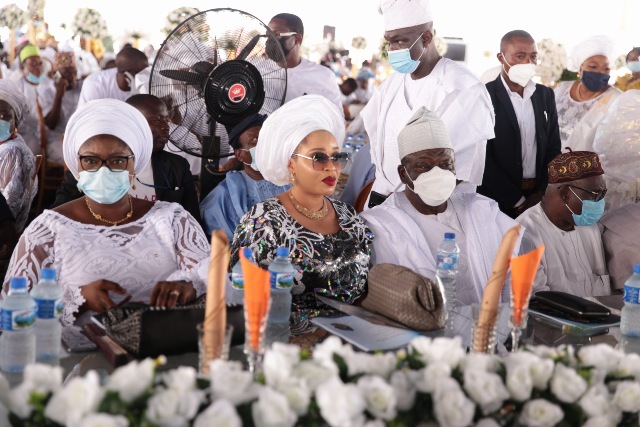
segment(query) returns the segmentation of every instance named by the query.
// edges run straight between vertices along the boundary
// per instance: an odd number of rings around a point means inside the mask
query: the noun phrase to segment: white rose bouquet
[[[174,10],[166,17],[165,21],[165,25],[162,31],[167,35],[181,23],[183,22],[191,16],[196,14],[200,12],[199,9],[190,7],[181,7]]]
[[[72,31],[76,34],[81,34],[88,37],[101,39],[109,35],[108,34],[106,22],[98,11],[90,8],[82,8],[77,11],[74,17],[71,27]]]
[[[538,49],[538,64],[536,68],[536,73],[541,79],[541,83],[547,86],[551,87],[560,80],[564,69],[566,68],[567,60],[566,50],[561,44],[557,43],[550,39],[544,39],[537,43]]]
[[[28,20],[28,15],[25,11],[21,9],[15,4],[10,4],[0,8],[0,28],[5,27],[9,28],[11,30],[17,29],[27,24]]]
[[[25,426],[227,426],[284,427],[305,426],[332,427],[477,426],[488,427],[511,426],[638,426],[640,410],[640,357],[635,354],[626,354],[605,345],[584,347],[576,353],[571,347],[530,347],[502,358],[494,355],[466,354],[459,339],[419,337],[404,351],[370,354],[355,351],[336,337],[330,337],[310,353],[295,346],[276,343],[265,355],[263,372],[256,379],[236,361],[213,361],[208,377],[199,377],[192,367],[183,367],[165,372],[155,372],[163,358],[130,363],[118,369],[101,385],[97,374],[92,371],[82,378],[76,377],[62,385],[62,369],[43,365],[28,365],[22,384],[10,390],[6,380],[0,374],[0,425]]]

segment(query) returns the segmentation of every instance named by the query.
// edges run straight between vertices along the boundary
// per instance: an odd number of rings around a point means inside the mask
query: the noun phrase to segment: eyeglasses
[[[83,170],[90,172],[95,172],[99,170],[105,163],[108,169],[114,172],[122,171],[127,169],[129,159],[134,158],[134,154],[129,156],[115,156],[111,158],[105,160],[95,156],[79,156],[81,166]]]
[[[297,32],[283,32],[281,33],[274,33],[274,35],[276,39],[280,39],[298,34]]]
[[[324,153],[316,153],[311,157],[296,153],[292,155],[300,157],[313,161],[313,166],[314,170],[318,171],[322,171],[326,169],[329,161],[332,161],[334,166],[338,169],[342,169],[346,166],[349,159],[349,154],[342,152],[330,157]]]
[[[593,200],[593,201],[597,202],[603,199],[607,193],[607,189],[597,192],[589,190],[584,189],[580,187],[572,185],[566,185],[569,187],[575,188],[583,191],[591,195]]]

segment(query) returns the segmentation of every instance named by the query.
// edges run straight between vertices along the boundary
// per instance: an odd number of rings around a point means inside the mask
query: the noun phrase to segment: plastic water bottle
[[[352,134],[348,134],[348,136],[343,145],[342,151],[349,155],[349,160],[346,165],[341,171],[341,174],[349,174],[350,172],[355,151],[354,152],[355,142]]]
[[[624,305],[621,311],[621,317],[620,330],[623,335],[634,337],[640,337],[640,264],[635,264],[633,267],[633,273],[625,283],[624,286]]]
[[[364,136],[363,134],[359,134],[357,137],[354,152],[354,158],[355,156],[365,144]]]
[[[6,372],[18,373],[23,372],[26,365],[35,362],[36,346],[35,326],[36,316],[36,304],[27,291],[27,277],[15,277],[11,279],[9,292],[2,305],[0,312],[0,326],[3,332],[0,338],[0,369]]]
[[[455,233],[445,233],[444,239],[438,248],[437,255],[436,278],[439,285],[444,292],[445,302],[445,308],[447,315],[446,327],[450,329],[453,325],[453,314],[456,304],[456,278],[458,270],[458,264],[460,251],[455,241]]]
[[[233,288],[240,290],[244,290],[244,278],[240,261],[238,261],[232,269],[231,276],[231,283]]]
[[[293,275],[294,269],[289,259],[289,249],[280,246],[276,251],[276,257],[271,263],[268,268],[270,273],[271,289],[271,305],[267,322],[266,341],[266,345],[269,346],[274,342],[281,342],[288,343],[290,335],[290,323],[292,300],[291,290],[293,285]]]
[[[59,358],[62,326],[59,319],[63,311],[63,292],[56,282],[56,271],[51,268],[43,268],[41,271],[40,280],[36,286],[31,290],[31,296],[36,303],[36,360],[42,362],[57,361]]]

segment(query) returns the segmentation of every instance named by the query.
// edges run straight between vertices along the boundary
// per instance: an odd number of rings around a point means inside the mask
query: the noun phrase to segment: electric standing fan
[[[148,91],[165,102],[173,115],[170,142],[182,151],[203,158],[201,174],[201,198],[205,196],[224,176],[218,172],[220,159],[234,154],[227,144],[230,129],[246,117],[255,113],[270,114],[283,104],[286,92],[287,77],[285,56],[276,37],[262,21],[243,11],[227,8],[206,10],[190,17],[176,27],[167,37],[158,52],[152,67]]]

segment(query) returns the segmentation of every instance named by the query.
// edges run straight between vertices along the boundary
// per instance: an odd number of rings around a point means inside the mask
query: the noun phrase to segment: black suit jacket
[[[482,185],[478,188],[477,192],[497,201],[502,211],[510,216],[514,216],[514,206],[524,194],[521,188],[523,176],[521,137],[516,115],[511,100],[499,75],[495,80],[486,84],[495,111],[495,138],[487,141],[485,167]],[[554,91],[544,85],[536,84],[536,88],[531,98],[535,119],[537,153],[536,158],[536,167],[537,191],[545,190],[548,183],[547,164],[561,152],[561,145]]]
[[[180,203],[200,224],[200,217],[199,204],[194,181],[187,160],[175,154],[161,150],[154,152],[151,157],[151,162],[154,180],[154,184],[157,200]],[[64,180],[61,187],[57,190],[55,201],[51,209],[82,196],[77,187],[77,181],[70,171],[66,171]]]

